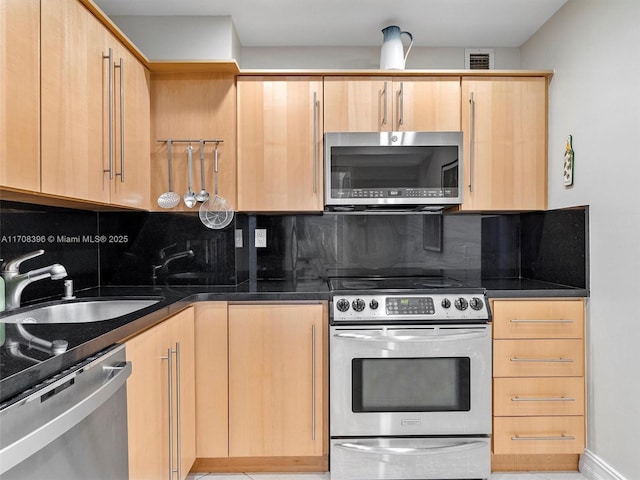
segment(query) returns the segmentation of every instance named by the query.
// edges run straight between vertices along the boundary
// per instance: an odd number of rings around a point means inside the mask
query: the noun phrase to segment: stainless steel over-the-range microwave
[[[394,132],[364,132],[336,133],[330,132],[325,134],[325,206],[329,209],[338,209],[342,207],[361,207],[443,206],[462,204],[462,157],[463,139],[462,132],[423,132],[398,131]]]

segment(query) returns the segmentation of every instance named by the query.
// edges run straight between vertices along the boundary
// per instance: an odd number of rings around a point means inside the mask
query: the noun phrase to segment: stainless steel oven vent
[[[494,49],[465,49],[465,68],[473,70],[489,70],[494,68]]]

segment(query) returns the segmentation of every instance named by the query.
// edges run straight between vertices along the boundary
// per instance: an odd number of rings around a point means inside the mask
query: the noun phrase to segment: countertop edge
[[[157,308],[142,315],[131,314],[121,318],[119,323],[108,331],[82,343],[62,354],[48,359],[37,365],[38,368],[31,368],[10,376],[0,381],[0,405],[9,404],[25,390],[31,388],[51,376],[85,359],[118,343],[122,343],[174,315],[188,306],[203,302],[224,301],[232,303],[237,302],[267,302],[328,301],[330,296],[328,291],[280,292],[265,291],[263,292],[172,292],[172,298],[160,304]],[[511,298],[564,298],[589,297],[589,291],[585,289],[504,290],[495,289],[486,291],[490,299]]]

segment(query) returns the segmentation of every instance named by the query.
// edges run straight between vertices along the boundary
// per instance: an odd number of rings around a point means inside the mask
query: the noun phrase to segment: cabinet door
[[[228,355],[227,340],[228,336],[227,321],[227,302],[206,302],[196,304],[196,382],[198,386],[196,394],[197,448],[197,458],[227,458],[229,453],[228,442]]]
[[[168,382],[167,341],[166,330],[163,323],[137,336],[126,342],[126,352],[127,360],[132,362],[133,369],[132,374],[127,383],[127,403],[129,466],[130,479],[134,480],[167,478],[169,465],[168,444],[169,427],[168,408]]]
[[[393,122],[393,111],[392,102],[393,90],[391,77],[324,77],[324,131],[329,132],[360,132],[391,131]]]
[[[41,0],[41,40],[44,47],[41,62],[42,87],[41,106],[42,142],[41,152],[42,192],[50,194],[108,203],[110,196],[109,176],[102,171],[108,167],[108,61],[102,57],[108,54],[109,36],[103,26],[76,0]]]
[[[460,131],[460,77],[426,77],[412,78],[395,78],[393,84],[393,131]]]
[[[231,457],[307,456],[318,456],[323,454],[322,333],[323,306],[319,304],[299,304],[295,305],[229,305],[229,452]]]
[[[151,198],[152,210],[162,210],[157,205],[156,198],[168,189],[167,144],[155,140],[178,139],[220,139],[224,142],[218,145],[218,192],[237,209],[236,180],[236,92],[235,76],[226,74],[195,73],[181,74],[164,74],[154,73],[151,80],[152,111],[151,115],[152,125],[152,143]],[[174,143],[172,150],[172,175],[174,191],[182,193],[187,189],[187,158],[185,152],[188,144]],[[213,195],[214,185],[214,158],[215,144],[208,142],[205,146],[205,186]],[[195,150],[193,176],[195,182],[194,190],[199,192],[200,188],[198,141],[193,146]],[[185,211],[190,210],[181,202],[175,209]]]
[[[0,37],[2,44],[0,51],[0,186],[32,191],[40,191],[40,24],[40,0],[3,0],[0,4]]]
[[[194,368],[194,319],[193,308],[188,308],[160,324],[127,341],[126,346],[127,359],[133,363],[133,372],[127,384],[129,452],[129,471],[131,480],[168,478],[171,466],[175,471],[178,467],[178,454],[180,450],[180,476],[171,478],[185,479],[195,459],[195,393]],[[171,464],[169,454],[170,433],[174,434],[171,439],[173,459]]]
[[[248,212],[309,211],[321,211],[323,207],[322,148],[322,126],[321,101],[323,97],[322,80],[318,77],[239,77],[237,83],[238,107],[238,210]]]
[[[462,210],[518,210],[545,209],[547,204],[547,79],[541,77],[493,78],[462,77],[462,127],[464,134],[464,189]]]
[[[116,44],[114,39],[114,63],[122,66],[114,68],[116,92],[114,96],[115,128],[114,177],[111,182],[110,203],[118,205],[149,209],[150,199],[150,80],[148,71],[124,46]]]
[[[460,131],[460,77],[409,77],[405,78],[393,77],[326,77],[324,81],[325,120],[325,131],[330,132],[413,131]]]
[[[173,364],[175,384],[173,386],[173,399],[174,411],[173,416],[174,426],[173,431],[175,435],[173,444],[174,452],[174,470],[180,468],[180,474],[177,478],[181,480],[186,478],[196,458],[195,389],[195,346],[194,323],[194,307],[189,307],[166,321],[167,339],[168,348],[174,349],[174,360]]]

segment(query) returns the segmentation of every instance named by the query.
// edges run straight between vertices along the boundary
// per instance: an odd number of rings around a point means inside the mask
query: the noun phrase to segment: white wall
[[[550,86],[549,141],[549,208],[586,204],[590,205],[590,264],[591,296],[588,302],[587,345],[587,454],[583,459],[587,475],[594,468],[609,471],[602,478],[640,479],[640,209],[640,157],[636,143],[640,137],[640,2],[636,0],[569,0],[521,49],[522,68],[555,70]],[[575,186],[566,189],[562,183],[562,160],[567,134],[572,134],[575,154]]]
[[[287,69],[378,69],[380,65],[380,46],[370,47],[243,47],[241,68],[248,69],[264,69],[268,68]],[[443,48],[413,47],[409,53],[406,64],[406,69],[463,69],[465,65],[465,48]],[[520,69],[520,50],[516,48],[495,48],[495,69]]]
[[[242,69],[378,69],[380,62],[380,46],[362,47],[242,47],[231,16],[114,16],[110,18],[124,32],[138,49],[150,60],[224,60],[235,59]],[[406,69],[463,69],[465,65],[465,48],[441,48],[415,47],[409,53]],[[495,48],[495,69],[520,69],[520,50],[516,48]]]
[[[112,16],[112,20],[128,37],[149,60],[221,60],[238,59],[241,46],[231,16]]]

